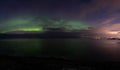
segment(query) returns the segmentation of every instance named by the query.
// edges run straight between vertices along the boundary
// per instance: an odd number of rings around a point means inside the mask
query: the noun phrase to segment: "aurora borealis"
[[[33,28],[33,31],[38,31],[42,28],[47,24],[51,27],[63,27],[63,24],[63,23],[67,23],[64,25],[68,30],[79,29],[84,29],[90,26],[96,28],[93,30],[96,30],[102,32],[110,31],[114,30],[119,31],[119,26],[120,20],[119,22],[120,11],[120,7],[119,0],[29,0],[31,1],[25,0],[0,0],[0,31],[2,32],[14,30],[18,30],[16,29],[23,30],[23,28],[26,32],[26,30],[31,31]],[[54,20],[51,18],[55,18],[60,20]],[[35,17],[41,17],[39,20]],[[45,21],[45,20],[47,19],[47,21]],[[41,18],[46,18],[44,19]]]
[[[30,27],[22,28],[23,27],[19,28],[12,29],[8,30],[4,30],[0,32],[3,33],[15,31],[31,31],[42,32],[43,30],[43,28],[37,27]]]
[[[33,19],[29,18],[13,18],[15,19],[10,19],[2,23],[4,23],[4,27],[3,25],[0,29],[2,33],[4,33],[14,31],[36,31],[40,32],[44,31],[44,27],[60,28],[63,27],[67,29],[68,30],[74,30],[87,29],[89,25],[88,25],[84,23],[79,21],[74,21],[64,20],[60,21],[62,20],[49,19],[51,18],[44,20],[40,18],[37,20],[35,19],[37,18],[31,18]]]

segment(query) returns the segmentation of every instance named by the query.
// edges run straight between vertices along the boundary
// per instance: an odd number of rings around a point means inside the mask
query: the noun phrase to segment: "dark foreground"
[[[119,62],[105,61],[98,62],[92,61],[75,61],[61,58],[47,57],[23,57],[7,56],[1,56],[0,61],[0,63],[1,69],[10,70],[21,70],[25,69],[32,70],[42,70],[40,69],[45,70],[102,70],[104,69],[109,70],[113,70],[117,68],[117,69],[120,69],[120,68],[119,68],[120,64]]]
[[[23,68],[23,67],[31,70],[33,68],[38,68],[44,70],[46,69],[51,70],[49,69],[56,70],[72,70],[70,69],[77,70],[83,69],[88,70],[95,70],[96,66],[99,70],[99,68],[106,67],[114,67],[119,66],[120,58],[120,41],[118,40],[95,40],[91,39],[77,38],[57,39],[58,38],[52,39],[51,38],[45,39],[34,39],[24,38],[18,39],[18,38],[16,39],[1,39],[0,42],[0,54],[1,56],[0,61],[0,65],[1,63],[2,67],[7,68],[18,70]]]

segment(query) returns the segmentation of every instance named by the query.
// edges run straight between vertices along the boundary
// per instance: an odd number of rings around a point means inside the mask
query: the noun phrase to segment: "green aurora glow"
[[[3,31],[1,32],[4,33],[14,31],[29,31],[42,32],[43,30],[43,28],[41,27],[28,27],[24,28],[18,28],[9,30]]]
[[[22,28],[20,29],[16,29],[18,30],[29,31],[42,31],[44,29],[40,28]]]
[[[40,32],[44,31],[45,24],[46,25],[48,26],[46,27],[59,28],[63,27],[66,28],[68,30],[75,30],[86,29],[90,26],[84,23],[85,22],[75,21],[64,20],[60,21],[62,20],[47,19],[40,19],[42,18],[35,20],[37,19],[31,18],[13,18],[8,20],[4,22],[3,21],[4,25],[1,25],[0,30],[1,33],[9,32],[14,31],[18,31],[16,30],[23,31],[36,31]]]

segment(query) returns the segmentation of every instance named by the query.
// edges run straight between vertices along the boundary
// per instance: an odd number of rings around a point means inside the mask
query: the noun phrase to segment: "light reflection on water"
[[[107,57],[112,59],[115,60],[120,60],[120,41],[118,40],[100,40],[95,42],[97,49],[98,47],[101,52],[102,53]]]
[[[114,60],[120,60],[120,41],[118,40],[99,40],[83,39],[3,39],[5,40],[0,40],[0,54],[16,56],[50,56],[65,57],[79,59],[97,59]]]

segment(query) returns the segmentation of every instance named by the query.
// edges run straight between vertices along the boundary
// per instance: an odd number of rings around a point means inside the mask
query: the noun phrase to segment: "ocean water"
[[[51,57],[70,58],[68,59],[83,60],[81,59],[88,60],[106,60],[119,61],[120,59],[120,41],[118,40],[96,40],[90,39],[74,38],[76,39],[73,38],[69,39],[1,39],[0,42],[0,55],[18,56],[25,57],[29,56],[38,57],[46,56]]]

